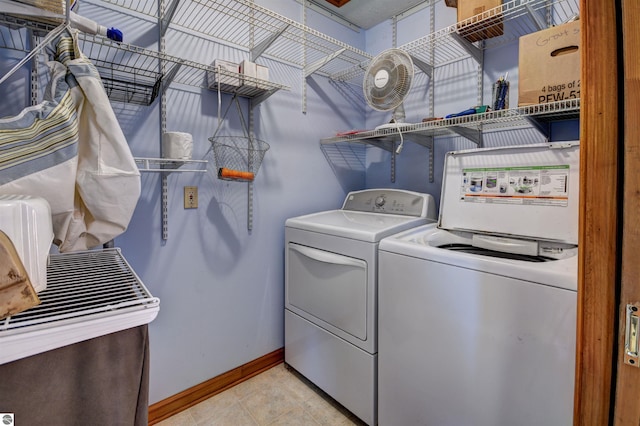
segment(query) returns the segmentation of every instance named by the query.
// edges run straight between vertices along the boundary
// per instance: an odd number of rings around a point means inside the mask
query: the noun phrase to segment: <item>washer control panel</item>
[[[375,189],[350,192],[347,196],[343,205],[342,210],[392,214],[421,217],[425,215],[427,206],[425,194],[408,191],[391,189]]]

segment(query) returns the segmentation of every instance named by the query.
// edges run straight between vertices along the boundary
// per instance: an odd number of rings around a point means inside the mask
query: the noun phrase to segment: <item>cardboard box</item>
[[[238,64],[228,61],[216,59],[212,64],[217,70],[220,66],[220,75],[219,82],[221,86],[221,90],[231,90],[241,86],[241,79],[239,73],[240,72]],[[207,74],[207,83],[209,89],[217,89],[218,83],[217,79],[218,72],[208,71]]]
[[[580,98],[580,21],[575,21],[520,37],[519,44],[519,70],[518,93],[518,106],[524,106]]]
[[[0,305],[0,320],[21,312],[38,305],[40,301],[32,285],[28,274],[12,241],[4,232],[0,231],[0,299],[2,302]]]
[[[474,42],[502,35],[504,31],[503,28],[502,4],[502,0],[457,0],[457,9],[458,33],[470,41]]]

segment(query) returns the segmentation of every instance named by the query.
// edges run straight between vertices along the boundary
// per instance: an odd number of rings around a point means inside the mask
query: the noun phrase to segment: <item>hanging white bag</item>
[[[66,30],[55,41],[55,61],[51,63],[52,77],[43,103],[26,109],[18,116],[0,120],[0,193],[40,196],[50,202],[55,241],[61,252],[83,250],[100,245],[116,237],[126,230],[140,195],[140,174],[105,92],[96,68],[80,51],[77,42],[77,33],[73,30]]]

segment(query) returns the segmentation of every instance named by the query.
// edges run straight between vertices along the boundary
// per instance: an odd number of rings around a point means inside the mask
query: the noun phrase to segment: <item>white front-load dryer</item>
[[[430,195],[391,189],[375,189],[348,193],[341,209],[323,212],[287,219],[285,229],[285,362],[306,377],[362,420],[371,426],[377,424],[377,272],[378,244],[381,239],[399,232],[434,221],[436,216],[434,200]]]

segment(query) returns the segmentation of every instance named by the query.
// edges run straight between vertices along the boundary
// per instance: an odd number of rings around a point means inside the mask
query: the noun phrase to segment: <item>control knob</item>
[[[375,203],[376,207],[380,208],[383,207],[386,202],[386,201],[385,197],[381,195],[382,196],[378,196],[375,200]]]

